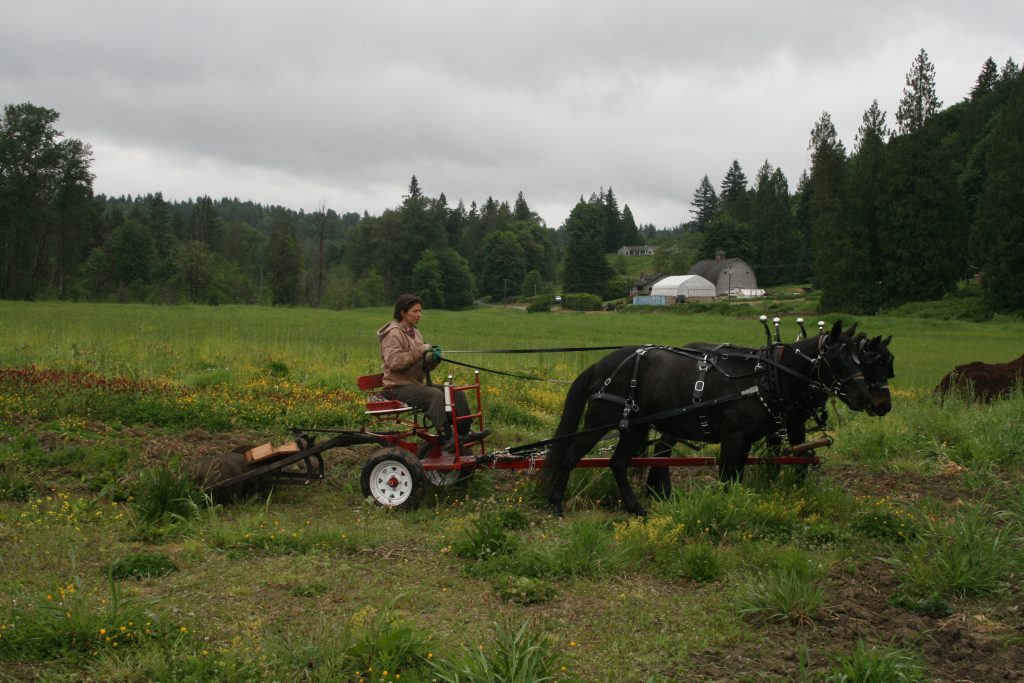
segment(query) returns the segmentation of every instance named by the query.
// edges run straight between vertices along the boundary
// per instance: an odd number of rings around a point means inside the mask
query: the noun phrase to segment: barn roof
[[[728,258],[720,260],[712,259],[699,261],[691,267],[688,274],[695,275],[699,275],[713,283],[718,282],[720,275],[730,266],[737,266],[741,265],[751,270],[749,265],[742,258]]]

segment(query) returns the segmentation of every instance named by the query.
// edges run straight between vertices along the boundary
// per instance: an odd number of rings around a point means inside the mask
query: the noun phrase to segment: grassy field
[[[169,307],[0,302],[0,680],[623,681],[1024,680],[1024,595],[1019,587],[1024,556],[1024,394],[988,405],[933,399],[932,388],[955,365],[977,360],[1000,363],[1020,356],[1024,323],[972,323],[877,317],[857,320],[868,334],[894,335],[894,411],[882,420],[833,409],[834,448],[805,484],[752,471],[744,485],[723,489],[703,471],[674,472],[676,495],[647,504],[652,516],[642,523],[619,511],[613,487],[603,473],[575,473],[569,517],[555,520],[536,499],[530,475],[484,471],[460,488],[433,491],[420,511],[396,515],[362,500],[357,480],[367,449],[331,452],[324,482],[227,507],[209,507],[177,469],[205,454],[284,437],[287,425],[355,426],[361,413],[353,380],[378,368],[375,331],[390,315],[384,308],[342,312],[238,307]],[[427,340],[451,350],[710,341],[760,346],[764,334],[754,318],[660,313],[527,314],[518,309],[488,308],[456,313],[427,310],[420,328]],[[484,400],[496,447],[550,436],[566,387],[486,375]],[[601,354],[464,355],[452,358],[497,369],[568,380]],[[791,315],[782,328],[787,339],[796,334]]]

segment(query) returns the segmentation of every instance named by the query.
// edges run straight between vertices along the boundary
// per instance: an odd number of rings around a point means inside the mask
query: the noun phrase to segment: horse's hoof
[[[553,516],[560,519],[564,517],[564,511],[561,505],[556,505],[552,507],[552,512]]]
[[[643,507],[638,507],[630,512],[641,518],[647,518],[649,514]]]

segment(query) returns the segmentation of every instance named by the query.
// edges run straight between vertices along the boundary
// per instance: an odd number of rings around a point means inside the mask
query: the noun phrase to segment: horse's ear
[[[855,322],[849,329],[845,331],[845,335],[852,338],[855,335],[857,326],[858,323]]]
[[[838,319],[834,324],[832,328],[829,336],[830,340],[838,340],[843,333],[842,326],[842,322]]]
[[[881,345],[888,347],[889,343],[891,342],[892,336],[893,335],[889,335],[888,337],[881,341]]]

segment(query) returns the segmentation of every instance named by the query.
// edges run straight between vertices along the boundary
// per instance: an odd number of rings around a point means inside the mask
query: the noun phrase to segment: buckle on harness
[[[697,380],[695,383],[694,387],[694,391],[699,393],[703,391],[704,390],[705,382],[702,380]]]

